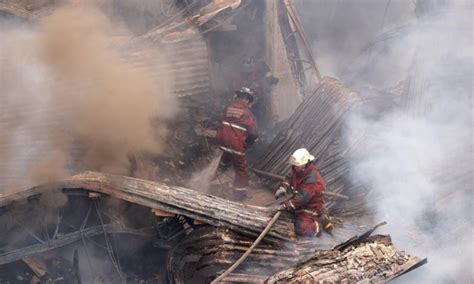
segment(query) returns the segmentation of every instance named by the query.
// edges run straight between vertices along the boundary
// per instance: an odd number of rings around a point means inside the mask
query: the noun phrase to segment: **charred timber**
[[[194,283],[197,274],[209,280],[213,279],[235,263],[252,244],[254,239],[237,233],[225,228],[217,228],[206,225],[198,227],[181,241],[171,250],[168,262],[168,268],[173,276],[177,283]],[[252,278],[263,280],[276,271],[284,269],[296,263],[299,256],[293,246],[282,244],[283,246],[274,245],[264,238],[236,271],[242,277],[251,279]]]
[[[330,283],[350,283],[362,280],[372,280],[380,282],[392,279],[424,264],[426,261],[398,250],[393,246],[389,236],[371,235],[383,222],[339,244],[328,246],[324,249],[317,249],[321,244],[321,238],[301,239],[293,246],[277,247],[264,240],[257,246],[252,254],[237,268],[236,272],[224,278],[224,281],[238,281],[261,282],[266,279],[270,283],[301,283],[316,282],[326,280]],[[252,239],[234,232],[225,228],[216,228],[205,225],[197,228],[182,240],[171,250],[167,265],[172,279],[177,283],[209,282],[235,262],[252,243]]]
[[[426,259],[422,260],[417,257],[408,254],[402,251],[397,250],[393,245],[389,236],[379,235],[369,237],[365,238],[362,242],[346,247],[342,250],[334,249],[316,251],[310,259],[292,268],[279,272],[268,279],[265,283],[305,283],[309,282],[314,283],[353,283],[363,281],[374,283],[385,282],[394,278],[426,263]]]
[[[162,183],[127,177],[96,172],[85,172],[53,185],[40,186],[0,198],[0,204],[4,205],[15,200],[21,200],[33,195],[49,190],[57,190],[61,188],[76,189],[82,189],[109,195],[133,203],[147,207],[185,216],[218,227],[226,227],[244,235],[257,236],[264,228],[275,212],[271,209],[241,204],[185,188]],[[266,238],[277,243],[282,241],[295,240],[295,235],[293,221],[291,215],[285,212],[274,225]]]

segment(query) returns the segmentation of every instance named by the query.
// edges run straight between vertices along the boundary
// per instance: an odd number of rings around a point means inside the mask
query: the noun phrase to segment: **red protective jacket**
[[[248,137],[255,137],[257,128],[256,120],[253,114],[248,110],[249,106],[246,100],[237,98],[229,107],[227,107],[224,113],[222,127],[219,128],[217,134],[217,140],[222,145],[238,152],[245,153],[247,146],[246,141]]]
[[[285,179],[283,183],[292,187],[297,193],[287,204],[291,209],[297,212],[301,211],[303,209],[314,211],[320,214],[324,209],[324,202],[323,193],[326,189],[326,183],[315,165],[311,163],[305,169],[302,173],[297,173],[293,167],[290,176]]]

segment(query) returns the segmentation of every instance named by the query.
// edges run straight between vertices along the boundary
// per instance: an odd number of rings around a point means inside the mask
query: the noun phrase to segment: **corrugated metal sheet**
[[[165,40],[165,35],[155,32],[133,39],[122,51],[125,55],[126,60],[135,68],[141,68],[152,72],[158,78],[166,77],[172,80],[172,91],[177,97],[181,97],[209,93],[211,88],[210,79],[210,70],[208,50],[206,42],[199,32],[188,26],[188,31],[184,33],[188,36],[181,38],[175,38],[173,41]]]

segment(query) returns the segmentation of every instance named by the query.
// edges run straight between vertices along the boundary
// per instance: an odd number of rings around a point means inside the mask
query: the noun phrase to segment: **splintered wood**
[[[384,282],[399,276],[421,265],[425,264],[427,260],[421,260],[395,248],[392,243],[390,236],[382,235],[369,236],[380,224],[358,236],[354,236],[330,249],[315,249],[315,245],[311,246],[303,240],[293,243],[287,242],[271,243],[264,239],[234,273],[223,279],[224,283],[230,281],[260,283],[352,283],[361,281]],[[207,282],[212,281],[235,262],[248,248],[254,240],[223,228],[214,228],[210,226],[200,226],[183,239],[171,250],[168,260],[168,269],[171,277],[175,283],[184,283]],[[309,239],[310,243],[317,240]],[[305,244],[300,245],[301,241]]]
[[[170,254],[168,268],[173,278],[176,283],[196,283],[198,276],[204,278],[203,282],[207,282],[211,280],[228,268],[252,245],[254,239],[243,236],[225,228],[216,228],[209,226],[200,226],[174,247]],[[295,264],[298,257],[296,250],[292,249],[291,245],[285,242],[271,243],[264,238],[257,246],[244,262],[236,269],[235,273],[239,274],[241,278],[245,278],[252,283],[257,279],[264,279],[276,272]],[[232,274],[230,279],[234,279],[236,274]],[[224,277],[224,281],[230,281],[230,280]]]
[[[282,271],[274,275],[267,280],[267,283],[321,283],[353,283],[361,281],[380,282],[385,282],[404,273],[411,267],[421,264],[423,260],[396,249],[393,245],[389,236],[376,235],[357,245],[352,245],[341,251],[336,249],[316,251],[310,259],[299,265],[293,268]]]

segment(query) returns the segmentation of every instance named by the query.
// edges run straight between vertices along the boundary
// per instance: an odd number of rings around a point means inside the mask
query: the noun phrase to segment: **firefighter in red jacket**
[[[296,232],[299,236],[308,237],[316,235],[320,237],[321,231],[321,226],[327,233],[332,233],[333,227],[329,217],[325,211],[323,193],[326,189],[326,183],[322,177],[318,169],[313,163],[314,157],[306,149],[302,148],[297,150],[291,155],[289,163],[292,165],[291,169],[291,173],[282,183],[280,187],[275,194],[275,199],[287,194],[294,193],[293,197],[286,200],[280,209],[285,209],[295,213],[296,217],[296,222],[295,226]]]
[[[254,96],[252,92],[249,88],[243,87],[236,93],[236,97],[232,104],[225,109],[221,127],[217,130],[217,140],[220,144],[220,148],[224,151],[221,161],[221,169],[232,165],[235,173],[234,188],[239,199],[243,199],[247,196],[246,187],[248,184],[249,178],[246,155],[246,151],[248,144],[252,144],[258,135],[256,134],[257,128],[256,119],[249,109],[254,100]]]

